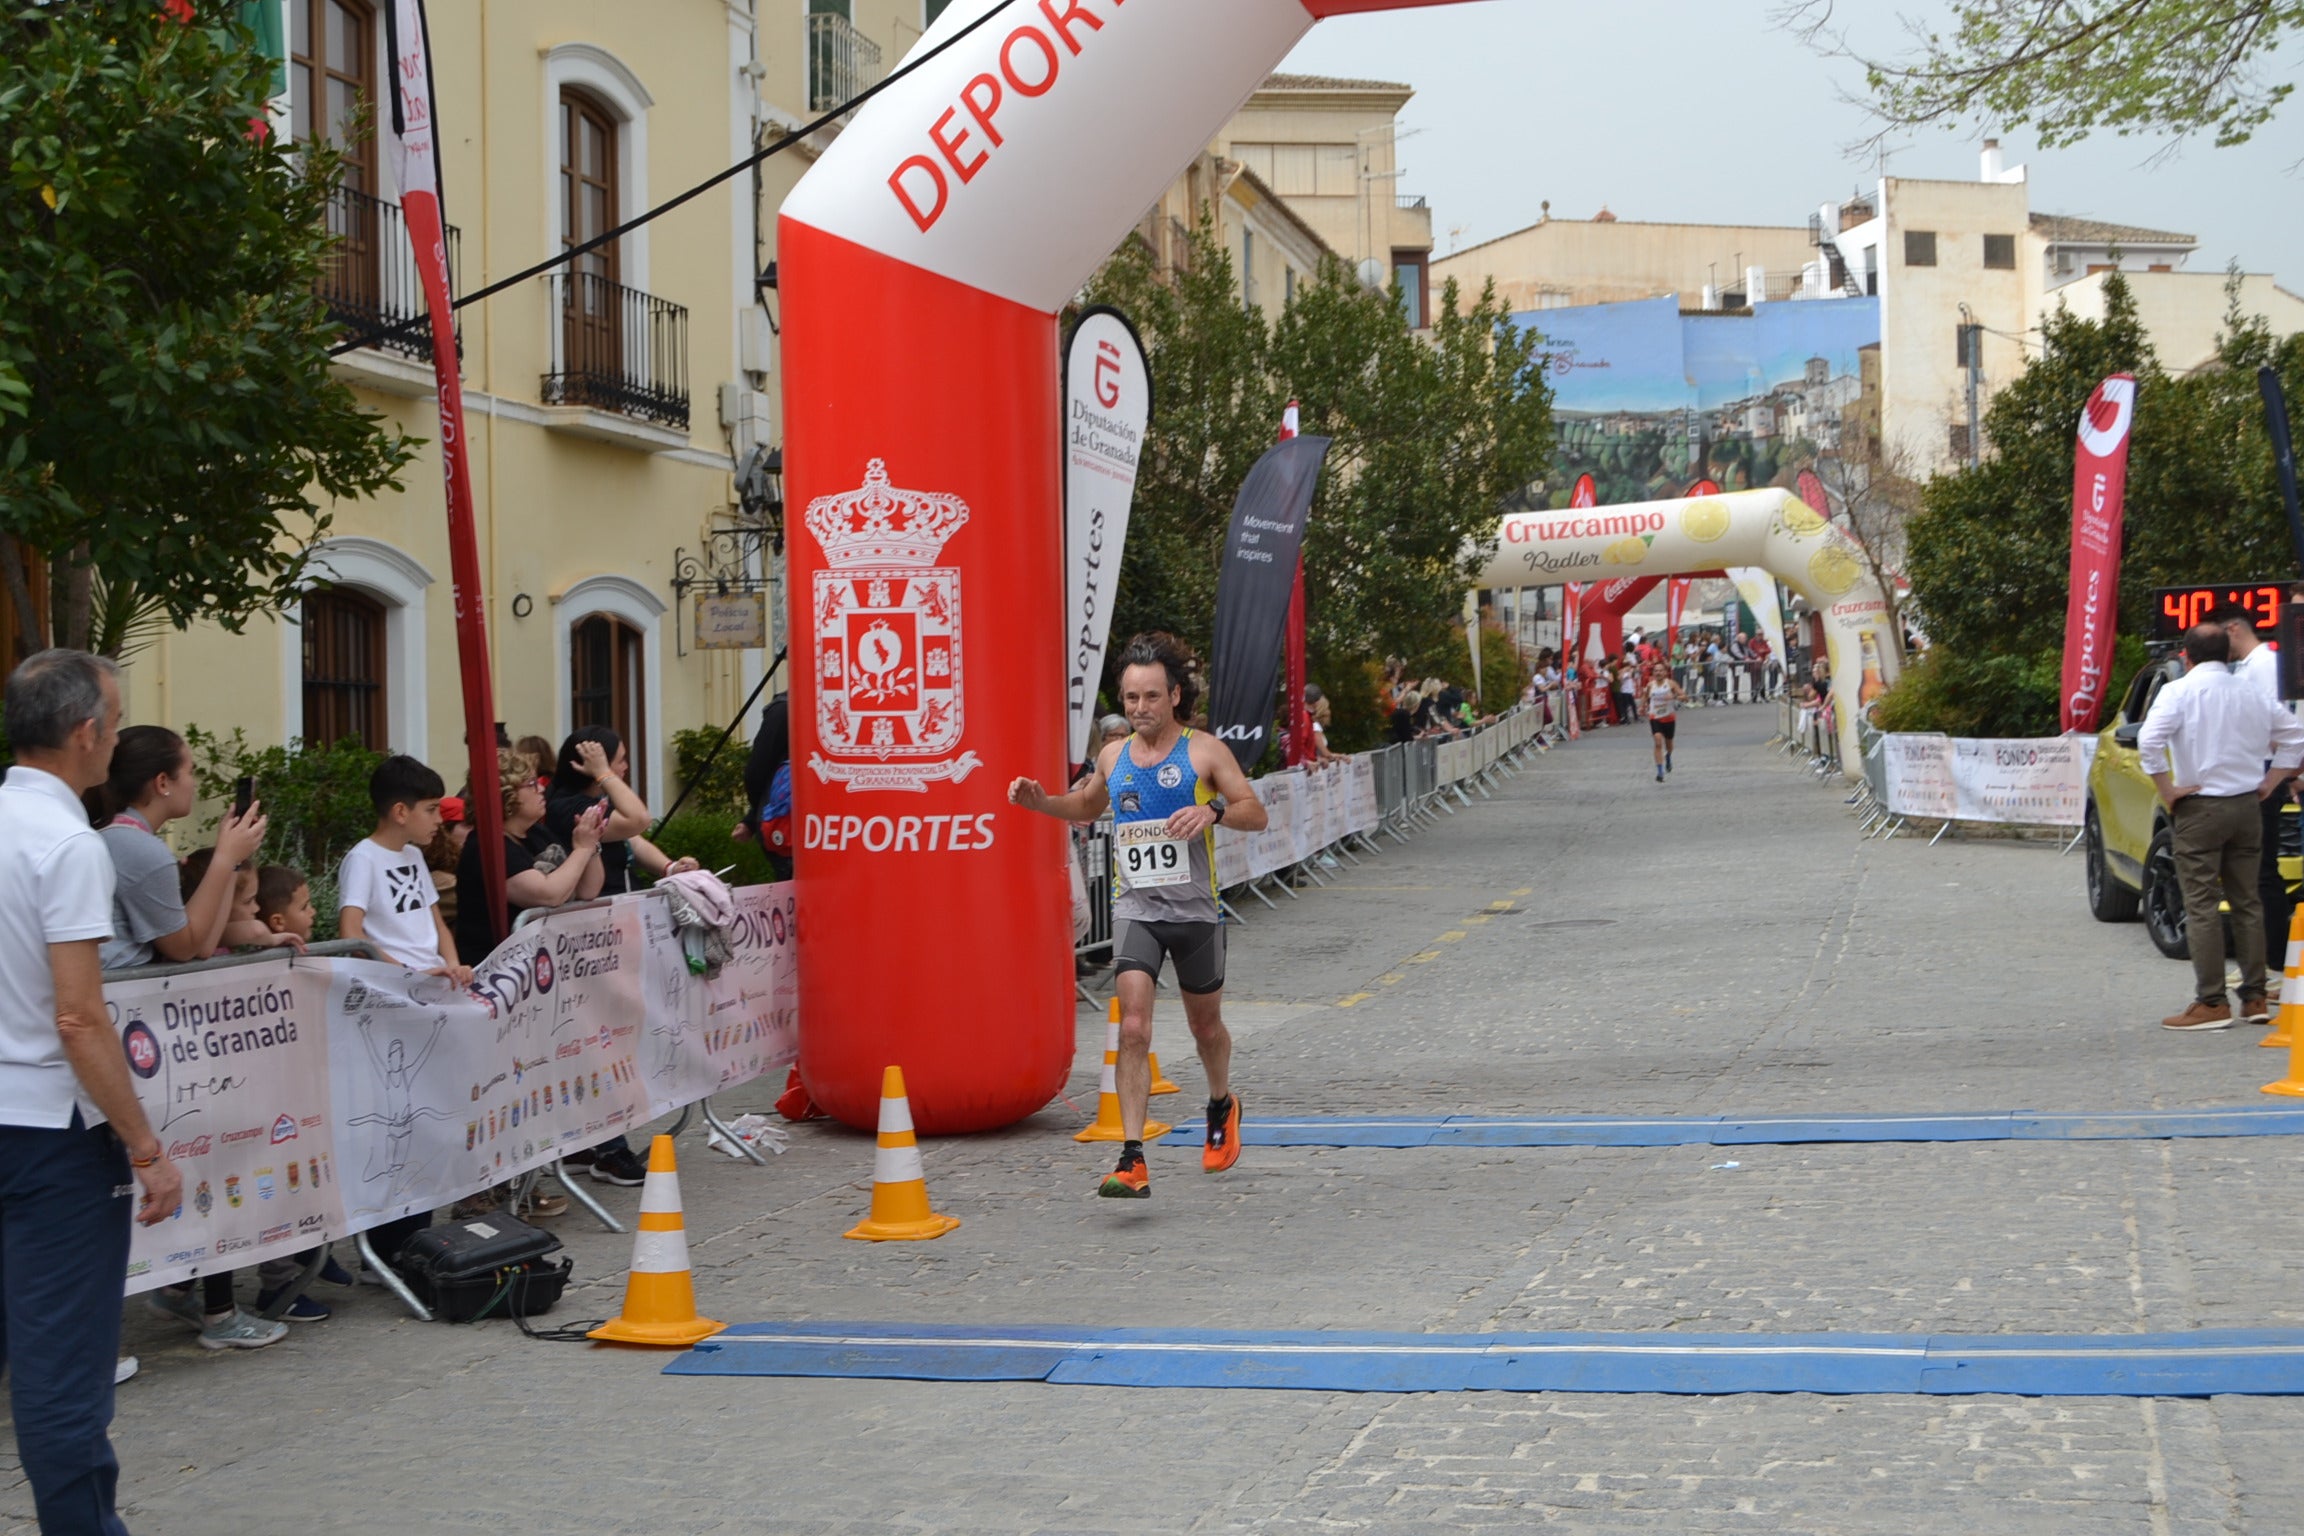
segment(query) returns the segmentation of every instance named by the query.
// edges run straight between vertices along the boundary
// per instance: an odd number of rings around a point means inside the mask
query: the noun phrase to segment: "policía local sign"
[[[699,594],[696,600],[695,625],[696,643],[700,649],[740,649],[765,647],[767,631],[765,599],[761,593],[734,593],[730,594]]]

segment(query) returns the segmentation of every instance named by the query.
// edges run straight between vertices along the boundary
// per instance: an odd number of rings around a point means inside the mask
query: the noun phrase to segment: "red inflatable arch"
[[[1005,784],[1020,773],[1056,784],[1064,768],[1058,314],[1163,189],[1320,17],[1441,0],[1014,0],[1003,14],[873,101],[847,126],[784,204],[779,225],[792,638],[802,1077],[816,1103],[853,1127],[874,1126],[883,1067],[903,1066],[917,1128],[930,1133],[993,1129],[1039,1110],[1066,1081],[1075,1037],[1065,836],[1059,824],[1006,806]],[[917,46],[931,48],[992,8],[996,0],[959,0]]]

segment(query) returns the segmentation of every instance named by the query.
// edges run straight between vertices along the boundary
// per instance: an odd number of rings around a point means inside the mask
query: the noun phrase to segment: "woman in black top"
[[[505,840],[506,906],[501,934],[490,934],[482,891],[479,841],[468,837],[459,860],[458,886],[469,898],[460,904],[454,928],[458,953],[479,960],[507,936],[522,911],[538,907],[550,908],[599,895],[602,883],[601,828],[606,819],[606,808],[598,803],[572,820],[570,847],[554,841],[543,824],[546,801],[529,762],[516,751],[499,752]]]
[[[632,890],[631,867],[635,863],[652,878],[691,871],[700,866],[694,858],[669,859],[643,836],[652,822],[648,809],[626,781],[630,758],[619,733],[606,726],[587,726],[572,732],[562,745],[546,796],[545,824],[555,842],[572,847],[576,821],[595,805],[606,804],[599,855],[603,871],[602,894],[617,895]]]

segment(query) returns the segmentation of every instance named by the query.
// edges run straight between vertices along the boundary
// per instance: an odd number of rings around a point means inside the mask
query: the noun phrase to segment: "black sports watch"
[[[1229,803],[1221,796],[1211,797],[1210,803],[1215,823],[1221,824]]]

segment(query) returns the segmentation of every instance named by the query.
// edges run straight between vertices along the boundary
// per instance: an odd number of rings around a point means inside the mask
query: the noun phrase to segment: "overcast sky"
[[[1589,218],[1604,204],[1625,220],[1803,225],[1817,205],[1877,176],[1872,157],[1851,158],[1846,147],[1869,132],[1865,114],[1842,97],[1862,84],[1854,64],[1820,57],[1773,23],[1774,0],[1606,0],[1481,0],[1404,14],[1342,17],[1319,25],[1283,67],[1296,72],[1406,81],[1418,92],[1403,113],[1400,192],[1430,197],[1437,254],[1534,223],[1546,198],[1555,217]],[[2000,133],[2008,164],[2029,164],[2032,209],[2193,233],[2201,242],[2187,269],[2221,270],[2232,258],[2304,294],[2304,142],[2304,101],[2293,102],[2251,143],[2232,150],[2195,140],[2165,163],[2148,163],[2160,143],[2100,135],[2077,149],[2040,153],[2022,134]],[[1915,136],[1887,157],[1889,175],[1965,179],[1976,176],[1980,134],[1966,129]],[[1870,16],[1855,41],[1884,52],[1898,42],[1894,9],[1883,0],[1863,0]],[[2285,50],[2279,78],[2304,79],[2304,37]]]

